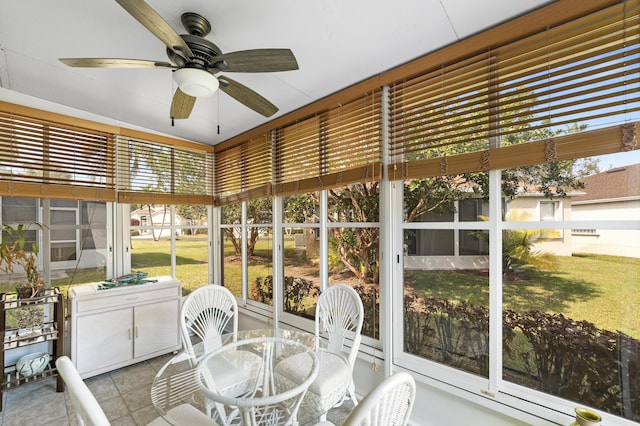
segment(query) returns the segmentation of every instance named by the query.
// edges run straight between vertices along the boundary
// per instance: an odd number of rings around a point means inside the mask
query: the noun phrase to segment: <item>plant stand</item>
[[[28,382],[31,382],[57,374],[56,387],[56,392],[64,392],[64,381],[55,368],[55,362],[57,358],[63,355],[64,311],[64,297],[58,288],[46,289],[40,296],[29,298],[20,298],[14,293],[9,294],[5,293],[0,294],[0,332],[3,342],[0,352],[0,363],[3,367],[2,382],[0,388],[0,412],[2,408],[2,395],[3,391]],[[5,366],[5,354],[7,350],[27,346],[50,341],[50,361],[47,367],[41,373],[26,377],[22,376],[16,371],[16,364]],[[52,309],[50,320],[44,322],[41,329],[37,331],[26,332],[22,329],[11,327],[7,329],[7,314],[12,311],[39,306],[48,307]]]

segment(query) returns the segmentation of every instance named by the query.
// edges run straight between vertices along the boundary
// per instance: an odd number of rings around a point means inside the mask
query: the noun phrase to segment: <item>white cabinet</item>
[[[97,285],[81,286],[69,290],[70,312],[70,335],[71,357],[82,377],[86,378],[154,357],[180,348],[179,315],[181,296],[181,285],[179,281],[160,276],[158,282],[99,290]]]

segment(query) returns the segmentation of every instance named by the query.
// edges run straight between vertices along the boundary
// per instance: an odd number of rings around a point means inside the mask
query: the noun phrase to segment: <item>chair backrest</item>
[[[186,297],[182,305],[180,318],[182,339],[184,348],[190,356],[195,356],[191,334],[195,335],[204,345],[204,354],[221,346],[221,336],[227,332],[237,332],[238,327],[237,304],[235,297],[228,289],[220,285],[208,284],[195,290]],[[232,330],[227,330],[227,325],[231,320]]]
[[[67,356],[63,356],[56,359],[56,368],[66,384],[71,400],[77,414],[78,423],[80,426],[84,425],[93,426],[108,426],[110,423],[101,407],[89,389],[81,378],[81,376],[72,362]]]
[[[407,425],[414,404],[416,388],[415,381],[411,375],[405,372],[398,372],[385,379],[362,399],[342,423],[342,426],[403,426]]]
[[[334,284],[322,292],[317,303],[315,315],[315,334],[317,338],[325,336],[328,340],[328,349],[334,352],[341,353],[347,356],[351,368],[353,368],[361,340],[361,333],[364,317],[364,310],[361,298],[353,288],[345,284]],[[349,350],[346,337],[353,332],[353,343]]]

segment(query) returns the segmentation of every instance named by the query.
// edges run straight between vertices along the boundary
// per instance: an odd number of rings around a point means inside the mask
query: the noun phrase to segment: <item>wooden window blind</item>
[[[3,111],[0,112],[0,195],[60,199],[77,199],[101,201],[115,201],[114,166],[114,139],[112,134],[104,132]]]
[[[258,198],[270,195],[271,191],[272,171],[272,154],[270,133],[260,138],[245,141],[239,144],[230,147],[226,147],[215,151],[215,180],[216,205],[225,205],[253,198]]]
[[[517,41],[493,48],[465,60],[439,66],[416,77],[396,82],[390,86],[390,179],[423,177],[425,173],[445,174],[511,167],[524,161],[534,165],[534,158],[555,161],[557,146],[563,146],[563,157],[579,158],[600,152],[599,144],[608,146],[612,152],[630,148],[629,142],[624,144],[622,127],[640,120],[640,10],[637,0],[629,0]],[[615,142],[593,140],[596,130],[608,128],[615,130],[606,134],[615,138]],[[507,148],[513,161],[512,165],[496,151]],[[593,150],[584,150],[589,145]]]
[[[382,175],[381,158],[381,91],[377,90],[352,101],[329,109],[312,117],[275,130],[275,160],[274,195],[284,195],[313,191],[359,182],[380,180]]]
[[[117,139],[117,179],[118,201],[122,203],[170,204],[178,205],[183,204],[208,205],[213,203],[212,176],[212,155],[202,150],[120,135]]]

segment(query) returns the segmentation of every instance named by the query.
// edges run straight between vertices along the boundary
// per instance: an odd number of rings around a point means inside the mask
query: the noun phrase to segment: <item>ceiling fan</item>
[[[211,25],[208,20],[196,13],[184,13],[180,18],[188,34],[178,35],[170,25],[150,6],[142,0],[115,0],[122,7],[167,46],[167,55],[171,63],[151,60],[110,58],[59,58],[62,63],[74,67],[115,68],[161,68],[174,70],[173,78],[178,86],[172,100],[170,115],[171,119],[185,119],[189,117],[197,98],[211,96],[219,89],[249,108],[267,117],[276,113],[278,108],[261,95],[244,85],[219,72],[240,72],[249,73],[286,71],[299,69],[296,58],[290,49],[256,49],[224,53],[212,42],[204,38],[211,30]]]

